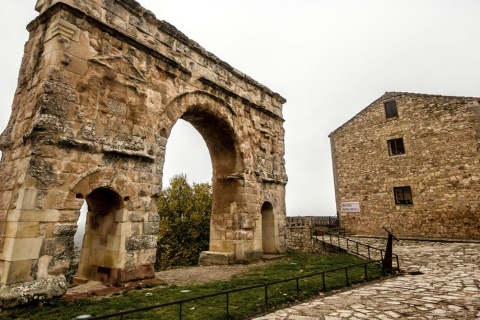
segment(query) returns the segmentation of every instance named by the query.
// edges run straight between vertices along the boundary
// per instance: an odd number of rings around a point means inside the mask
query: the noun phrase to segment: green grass
[[[125,291],[107,298],[99,298],[69,302],[61,300],[53,300],[40,305],[24,307],[0,312],[0,319],[74,319],[77,315],[88,314],[97,316],[169,302],[251,286],[348,266],[365,262],[365,260],[350,255],[338,254],[317,255],[294,253],[272,264],[255,266],[250,273],[238,277],[228,282],[221,281],[209,283],[204,285],[159,287],[152,289]],[[296,281],[268,286],[268,306],[265,302],[265,291],[264,287],[246,291],[235,292],[229,295],[229,314],[232,319],[240,319],[278,306],[313,297],[324,291],[322,275],[299,279],[299,291],[297,296]],[[226,295],[185,303],[182,307],[182,319],[226,319]],[[348,285],[365,281],[364,276],[364,267],[360,266],[348,270],[349,283],[347,284],[344,269],[331,273],[325,273],[325,286],[327,291],[342,288]],[[177,305],[125,316],[122,319],[179,319],[179,306]],[[378,279],[381,275],[381,270],[379,266],[370,264],[367,269],[368,280]],[[182,293],[181,290],[191,290],[187,293]],[[146,297],[146,293],[152,294]]]

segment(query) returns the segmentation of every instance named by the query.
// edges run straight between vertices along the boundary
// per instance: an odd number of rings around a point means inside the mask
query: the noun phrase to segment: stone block
[[[44,209],[57,209],[56,202],[57,204],[57,191],[55,190],[49,190],[47,195],[45,204],[44,205]]]
[[[72,191],[75,195],[79,195],[83,198],[84,198],[90,194],[93,191],[90,185],[87,181],[87,179],[82,179],[72,190]]]
[[[61,43],[66,41],[71,42],[69,41],[79,42],[79,31],[78,27],[69,22],[63,20],[60,16],[56,16],[51,22],[50,26],[46,33],[45,38],[45,42],[51,39]]]
[[[115,216],[115,222],[122,222],[133,221],[131,218],[130,220],[131,214],[125,207],[124,209],[116,211]]]
[[[12,191],[3,191],[1,192],[0,193],[0,210],[6,210],[10,209],[12,198]],[[0,214],[0,221],[2,221],[1,216]]]
[[[106,250],[100,250],[96,249],[91,251],[91,258],[90,256],[91,261],[95,261],[97,265],[102,266],[105,264],[105,260]]]
[[[144,236],[133,236],[126,239],[125,245],[125,249],[128,250],[132,250],[151,249],[156,248],[157,242],[157,236],[147,235]]]
[[[133,211],[128,213],[128,221],[135,222],[142,222],[146,219],[144,219],[145,213],[142,211]]]
[[[78,43],[72,42],[69,48],[68,49],[68,53],[75,57],[77,57],[86,60],[90,59],[94,57],[98,54],[92,47],[88,46]]]
[[[38,222],[7,222],[6,224],[5,237],[10,238],[15,238],[13,237],[22,238],[33,238],[38,236],[39,224]]]
[[[91,252],[92,250],[90,248],[82,247],[81,253],[80,256],[80,262],[86,264],[88,263],[90,258]]]
[[[210,251],[204,251],[200,253],[199,264],[200,266],[219,265],[227,265],[234,264],[235,262],[235,258],[233,253],[214,252]]]
[[[75,234],[77,230],[78,226],[75,224],[57,224],[54,226],[53,235],[56,236],[69,236],[73,237]]]
[[[47,255],[43,256],[38,259],[37,270],[37,278],[38,280],[43,279],[47,279],[48,275],[48,267],[52,257]]]
[[[118,236],[127,235],[131,234],[132,226],[133,225],[129,222],[124,222],[126,223],[116,223],[115,226],[115,235]]]
[[[18,261],[30,259],[38,259],[43,240],[43,238],[17,238],[15,239],[11,238],[7,238],[8,242],[10,242],[10,247],[11,249],[9,261]]]
[[[156,249],[147,249],[145,250],[140,250],[137,255],[137,261],[138,265],[143,265],[154,264],[156,259]]]
[[[130,234],[133,236],[139,236],[143,235],[143,223],[141,222],[133,222],[129,224],[131,225]]]
[[[5,284],[7,280],[7,274],[8,276],[10,262],[2,260],[0,260],[0,286]]]
[[[21,260],[17,261],[13,261],[9,262],[8,272],[6,285],[18,283],[27,282],[32,280],[31,273],[32,265],[34,260]]]
[[[18,221],[29,222],[57,222],[60,218],[62,212],[57,210],[14,210],[19,212],[14,212],[14,216],[18,216]],[[9,215],[9,221],[14,221],[16,220],[11,220]]]
[[[35,209],[36,198],[37,194],[37,189],[23,189],[19,191],[19,195],[17,199],[17,204],[16,208],[19,209],[30,210]]]
[[[114,251],[106,250],[105,252],[104,263],[102,266],[110,268],[119,268],[124,265],[124,264],[126,257],[126,252],[124,251],[118,252],[120,251]]]
[[[75,57],[71,57],[71,59],[65,69],[81,76],[85,75],[88,69],[88,64],[87,60],[82,59]]]
[[[54,66],[63,67],[62,61],[67,53],[64,50],[60,49],[56,49],[49,52],[44,55],[45,65],[52,66],[50,67]]]
[[[157,235],[157,234],[159,230],[159,223],[157,222],[145,222],[143,228],[143,234],[146,235]]]
[[[117,251],[124,250],[125,246],[125,242],[126,236],[108,236],[106,248],[106,250],[115,251]]]
[[[84,236],[82,244],[82,248],[92,248],[93,244],[94,235],[89,233],[85,233]]]

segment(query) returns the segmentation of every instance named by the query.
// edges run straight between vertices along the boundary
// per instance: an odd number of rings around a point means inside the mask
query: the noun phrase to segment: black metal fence
[[[270,307],[269,298],[271,298],[268,288],[277,284],[284,283],[295,282],[296,299],[300,300],[301,296],[300,280],[312,277],[322,277],[321,288],[317,288],[322,291],[327,291],[327,283],[325,279],[327,274],[337,272],[344,271],[345,279],[347,285],[351,284],[349,270],[356,268],[363,268],[363,279],[367,282],[369,276],[367,270],[367,265],[382,264],[382,272],[384,275],[388,272],[400,272],[399,256],[393,253],[392,260],[396,261],[396,270],[384,270],[383,264],[385,257],[385,250],[338,235],[326,234],[321,236],[321,240],[317,237],[313,237],[317,243],[333,247],[337,250],[350,252],[371,260],[368,262],[344,267],[290,278],[242,288],[236,289],[179,300],[171,302],[158,304],[141,308],[134,309],[101,316],[93,317],[88,319],[95,320],[116,318],[124,320],[127,315],[136,314],[152,310],[174,306],[178,306],[178,319],[181,320],[184,314],[184,305],[188,303],[207,299],[215,297],[224,297],[225,319],[231,319],[231,295],[238,292],[258,289],[262,287],[264,292],[263,296],[265,311]]]
[[[368,259],[377,261],[379,260],[383,262],[385,258],[385,254],[386,250],[375,247],[368,244],[364,244],[360,242],[338,235],[326,234],[321,235],[323,245],[328,244],[332,247],[336,247],[340,250],[344,250],[350,252]],[[396,272],[400,272],[400,267],[399,258],[397,254],[392,254],[392,260],[396,261]],[[318,237],[313,237],[317,242],[320,241]]]
[[[265,310],[267,310],[269,306],[269,293],[268,288],[274,285],[282,283],[295,282],[296,294],[296,298],[300,299],[301,293],[299,280],[312,277],[320,276],[322,279],[321,284],[321,288],[317,288],[322,291],[327,291],[327,283],[325,280],[326,274],[337,272],[344,271],[345,279],[347,285],[351,285],[351,280],[349,277],[349,270],[356,268],[363,268],[363,279],[368,282],[368,277],[367,266],[373,264],[377,264],[381,262],[381,260],[373,261],[374,260],[368,262],[320,272],[304,275],[257,285],[210,294],[176,301],[149,306],[141,308],[124,311],[106,315],[89,318],[91,320],[109,319],[113,318],[124,319],[129,315],[167,307],[172,306],[178,306],[178,319],[182,319],[184,309],[183,308],[186,303],[215,297],[224,296],[225,306],[225,319],[231,319],[230,308],[230,296],[234,293],[242,291],[252,290],[260,288],[264,288],[264,296]]]
[[[331,228],[339,226],[339,221],[337,216],[300,216],[296,217],[286,217],[286,227],[294,227],[307,226],[311,228],[318,227],[326,227]]]

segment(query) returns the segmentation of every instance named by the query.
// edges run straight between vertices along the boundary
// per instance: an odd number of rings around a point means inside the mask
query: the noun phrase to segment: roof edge
[[[328,135],[329,139],[333,135],[339,130],[355,119],[359,115],[379,101],[383,100],[388,101],[386,100],[392,99],[399,96],[409,96],[432,97],[430,98],[437,97],[450,98],[471,100],[475,101],[480,102],[480,97],[476,98],[477,97],[454,96],[450,96],[434,94],[427,94],[417,93],[403,92],[387,91],[381,96],[372,102],[367,106],[361,110],[347,121]]]

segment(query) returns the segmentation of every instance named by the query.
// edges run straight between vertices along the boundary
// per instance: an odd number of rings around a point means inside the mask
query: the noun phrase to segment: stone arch
[[[109,167],[92,169],[80,176],[70,189],[68,202],[76,202],[75,209],[77,222],[79,215],[79,209],[85,200],[88,206],[85,234],[83,240],[78,271],[73,283],[78,284],[93,280],[116,285],[132,280],[150,278],[155,276],[154,270],[156,239],[156,234],[158,230],[158,214],[156,210],[156,195],[150,196],[143,190],[136,192],[137,188],[128,176],[119,175]],[[135,208],[134,203],[144,205],[140,208]]]
[[[214,176],[224,175],[228,175],[235,172],[243,172],[245,168],[239,146],[239,137],[235,128],[235,122],[236,115],[231,106],[223,100],[209,93],[197,90],[192,92],[183,93],[171,101],[167,106],[164,112],[168,117],[168,121],[161,130],[167,139],[175,123],[180,119],[187,121],[198,131],[205,141],[212,160],[213,172]]]
[[[224,245],[227,238],[227,227],[224,220],[234,220],[236,203],[242,203],[243,194],[242,190],[244,178],[245,166],[239,143],[240,139],[235,124],[236,115],[232,107],[223,100],[209,93],[197,90],[179,95],[169,103],[164,112],[169,115],[169,121],[163,130],[167,139],[174,125],[178,119],[182,119],[190,123],[202,136],[208,148],[212,165],[212,189],[213,193],[212,214],[210,237],[210,251],[217,252],[231,252],[229,247],[226,251]]]
[[[261,227],[262,241],[262,249],[264,254],[277,253],[275,237],[275,222],[274,209],[272,203],[268,202],[264,202],[261,208],[261,221],[262,229]]]
[[[200,260],[205,264],[222,264],[248,261],[259,257],[263,253],[258,220],[262,205],[266,200],[274,206],[275,248],[282,252],[285,215],[285,187],[287,180],[284,163],[284,135],[282,110],[285,99],[213,55],[167,23],[156,19],[148,10],[131,1],[110,2],[101,0],[51,1],[38,0],[36,8],[41,15],[28,26],[31,35],[25,47],[34,49],[25,52],[8,128],[0,136],[1,161],[0,168],[0,308],[33,301],[39,296],[48,297],[65,293],[65,278],[80,208],[86,198],[93,210],[106,207],[97,222],[106,229],[97,235],[100,242],[106,237],[105,253],[112,248],[108,263],[100,258],[87,261],[79,276],[98,278],[117,284],[153,276],[159,218],[157,204],[162,179],[166,142],[176,121],[181,118],[191,123],[204,138],[212,160],[214,197],[210,249]],[[112,205],[104,205],[101,197],[115,199]],[[109,243],[112,230],[119,238]],[[106,276],[99,276],[98,271],[106,271]],[[118,19],[112,22],[112,14]]]

